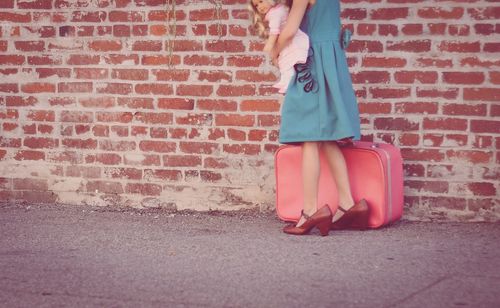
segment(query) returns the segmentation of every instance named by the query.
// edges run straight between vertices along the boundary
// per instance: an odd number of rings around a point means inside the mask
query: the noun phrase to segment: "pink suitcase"
[[[377,228],[398,220],[402,215],[403,207],[403,176],[402,159],[399,149],[389,144],[358,141],[351,144],[341,146],[348,168],[352,193],[355,201],[365,198],[370,208],[369,228]],[[285,221],[299,221],[303,199],[301,168],[301,146],[284,145],[280,147],[275,154],[276,192],[276,207],[279,218]],[[324,153],[320,150],[320,160],[321,168],[318,197],[318,206],[328,204],[334,212],[337,208],[337,193],[336,186],[332,177]]]

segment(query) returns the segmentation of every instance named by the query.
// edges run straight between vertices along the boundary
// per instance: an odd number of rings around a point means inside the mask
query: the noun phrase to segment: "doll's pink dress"
[[[299,29],[291,41],[280,53],[278,59],[278,65],[280,72],[280,81],[272,86],[278,89],[279,93],[285,93],[291,80],[295,73],[294,65],[298,63],[305,63],[307,60],[309,45],[309,39],[307,35]],[[289,13],[289,8],[282,4],[278,4],[270,9],[266,14],[265,19],[269,25],[269,35],[279,35],[285,24]]]

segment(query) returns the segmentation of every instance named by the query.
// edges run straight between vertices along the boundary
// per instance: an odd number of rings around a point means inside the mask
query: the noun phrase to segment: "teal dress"
[[[307,10],[300,27],[310,38],[310,48],[307,63],[295,65],[295,75],[290,83],[286,93],[281,113],[281,123],[279,141],[283,143],[294,143],[308,141],[319,141],[338,140],[346,138],[360,139],[360,123],[358,107],[349,72],[341,38],[340,5],[338,0],[317,0],[315,4]]]

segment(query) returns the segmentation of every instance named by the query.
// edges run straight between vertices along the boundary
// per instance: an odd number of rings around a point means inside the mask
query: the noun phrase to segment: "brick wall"
[[[260,50],[264,45],[250,30],[245,0],[224,0],[220,11],[216,1],[178,0],[174,8],[171,0],[0,0],[0,199],[79,204],[157,207],[205,210],[259,207],[269,209],[274,207],[273,153],[276,149],[281,99],[270,86],[276,80],[277,72]],[[500,5],[495,1],[343,0],[343,23],[355,33],[347,54],[362,116],[363,139],[393,143],[401,148],[405,159],[406,217],[411,219],[496,220],[500,218],[498,169],[500,136],[500,38]]]

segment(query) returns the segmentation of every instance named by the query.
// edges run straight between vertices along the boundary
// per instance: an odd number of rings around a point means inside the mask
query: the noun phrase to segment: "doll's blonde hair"
[[[263,38],[267,38],[269,35],[269,31],[267,23],[264,19],[265,16],[259,13],[253,4],[252,0],[250,0],[249,3],[248,8],[251,14],[253,25],[257,32],[259,36]],[[268,0],[273,6],[279,3],[281,3],[281,1],[277,0]]]

